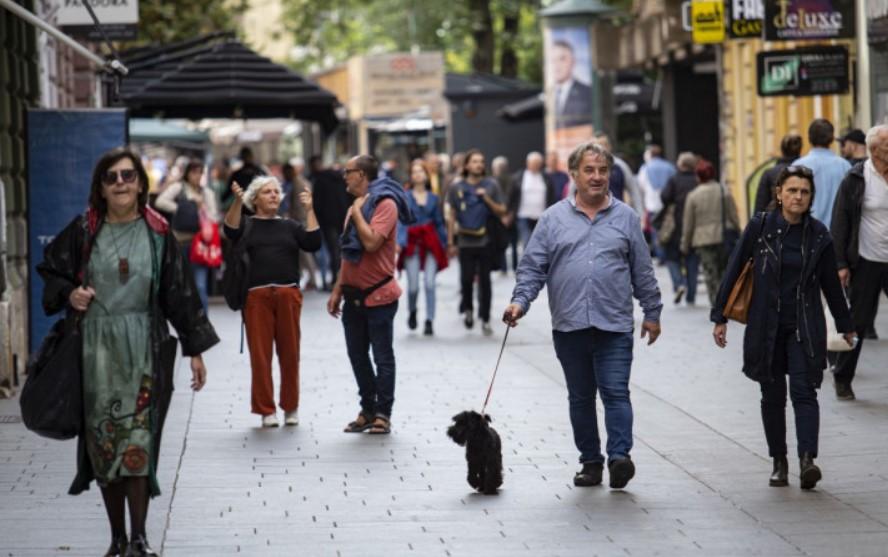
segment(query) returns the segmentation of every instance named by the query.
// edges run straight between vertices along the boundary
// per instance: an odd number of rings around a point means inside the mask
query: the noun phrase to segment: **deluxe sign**
[[[765,51],[757,54],[758,92],[760,96],[807,96],[837,94],[843,94],[849,92],[849,56],[847,48],[842,46],[824,46],[808,49]]]
[[[106,35],[113,40],[136,39],[139,17],[139,5],[138,0],[86,0],[94,11]],[[75,36],[96,40],[101,39],[101,35],[94,27],[92,19],[82,0],[54,0],[59,7],[57,14],[57,24],[65,31]]]
[[[725,7],[728,18],[728,33],[731,38],[759,38],[762,34],[762,27],[764,15],[764,6],[762,0],[725,0]]]
[[[815,3],[808,0],[770,0],[765,2],[764,35],[765,40],[784,40],[789,41],[815,39],[838,39],[855,37],[855,0],[821,0]]]

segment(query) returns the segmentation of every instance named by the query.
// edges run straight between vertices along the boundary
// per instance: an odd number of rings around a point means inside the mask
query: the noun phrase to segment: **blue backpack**
[[[471,236],[484,236],[487,232],[486,227],[487,221],[490,216],[490,211],[483,199],[475,193],[475,188],[463,182],[459,184],[456,194],[458,198],[457,217],[457,221],[459,225],[459,233]],[[478,186],[483,186],[483,183]]]

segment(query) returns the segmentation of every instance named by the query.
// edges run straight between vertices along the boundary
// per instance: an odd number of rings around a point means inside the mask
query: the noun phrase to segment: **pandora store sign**
[[[855,0],[770,0],[765,2],[764,32],[766,40],[776,41],[783,40],[832,39],[851,38],[855,37]]]
[[[54,0],[59,7],[57,15],[57,24],[67,32],[76,36],[93,40],[101,39],[101,33],[94,27],[92,19],[87,8],[83,5],[84,1],[89,3],[109,39],[116,40],[136,39],[138,21],[139,7],[138,0]]]

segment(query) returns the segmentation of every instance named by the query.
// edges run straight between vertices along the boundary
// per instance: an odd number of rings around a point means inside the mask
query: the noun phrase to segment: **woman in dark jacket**
[[[94,478],[101,488],[113,539],[106,555],[155,555],[144,536],[149,497],[160,494],[156,473],[161,433],[171,396],[177,340],[169,335],[167,321],[171,322],[178,333],[184,355],[191,356],[192,388],[200,391],[207,377],[201,354],[219,340],[207,318],[190,271],[165,220],[146,205],[148,178],[138,156],[120,148],[104,155],[94,169],[87,213],[74,219],[45,249],[43,262],[36,268],[45,282],[43,304],[47,315],[65,311],[82,312],[84,429],[79,437],[77,474],[69,491],[72,496],[83,492]],[[128,502],[132,536],[127,542],[124,505]]]
[[[831,236],[825,226],[810,215],[810,207],[815,194],[813,172],[804,166],[788,166],[777,178],[775,189],[776,208],[770,212],[754,215],[732,255],[711,316],[715,344],[725,347],[727,325],[724,310],[728,297],[746,262],[751,258],[753,262],[753,292],[743,344],[743,373],[761,384],[761,414],[770,455],[773,459],[772,486],[788,486],[785,408],[787,385],[784,375],[789,375],[789,392],[795,414],[801,488],[811,490],[821,478],[821,472],[814,462],[818,452],[819,412],[816,389],[820,387],[826,362],[826,325],[821,300],[822,291],[838,328],[850,346],[854,341],[850,315],[839,280]]]

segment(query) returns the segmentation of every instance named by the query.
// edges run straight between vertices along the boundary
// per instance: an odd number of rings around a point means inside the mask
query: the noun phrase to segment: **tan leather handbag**
[[[727,318],[741,323],[746,324],[751,303],[753,288],[753,260],[751,257],[745,264],[733,286],[729,295],[722,314]]]

